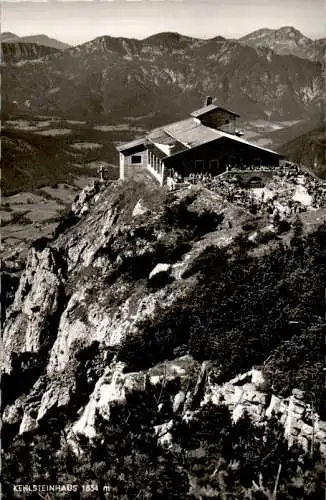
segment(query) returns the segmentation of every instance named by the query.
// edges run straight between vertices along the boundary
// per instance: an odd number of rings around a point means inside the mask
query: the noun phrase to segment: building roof
[[[219,131],[213,129],[204,125],[197,121],[192,118],[188,118],[188,119],[165,126],[164,130],[182,144],[188,149],[196,147],[212,141],[216,139]]]
[[[121,144],[118,146],[117,147],[118,151],[123,152],[136,147],[139,146],[145,145],[146,140],[145,137],[141,137],[143,138],[138,139],[125,143]]]
[[[219,106],[213,105],[215,104],[211,104],[207,106],[205,106],[194,111],[191,114],[192,117],[198,118],[211,112],[217,110],[222,110],[227,112],[228,113],[234,115],[232,116],[240,117],[240,115],[229,110],[225,108]]]
[[[195,117],[199,117],[205,114],[218,109],[218,108],[216,105],[212,104],[210,104],[196,110],[191,113],[191,116]]]
[[[166,158],[171,157],[186,151],[220,139],[228,139],[277,156],[282,157],[282,155],[274,151],[247,141],[233,134],[230,134],[221,130],[206,126],[198,120],[196,118],[216,109],[224,109],[212,104],[191,113],[191,117],[154,129],[143,138],[137,139],[121,145],[117,148],[120,152],[125,153],[137,147],[145,147],[154,151],[153,146],[155,147],[155,151],[160,151],[160,158]],[[236,116],[240,116],[227,110],[225,110]]]
[[[148,151],[152,152],[161,160],[163,160],[167,158],[167,155],[159,148],[154,144],[150,143],[148,145]]]
[[[160,127],[162,128],[157,128],[150,132],[147,136],[147,137],[150,141],[154,143],[163,144],[168,146],[172,146],[175,144],[176,140],[164,130],[164,127]]]
[[[244,139],[232,134],[219,130],[218,131],[220,135],[220,136],[247,145],[263,151],[266,152],[282,157],[283,155],[272,150],[247,141]]]

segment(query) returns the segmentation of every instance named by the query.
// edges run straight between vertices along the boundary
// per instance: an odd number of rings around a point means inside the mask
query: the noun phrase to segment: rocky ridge
[[[279,414],[290,443],[295,439],[307,450],[313,438],[321,442],[321,453],[326,453],[326,426],[303,399],[303,393],[295,389],[287,399],[265,390],[263,374],[255,369],[223,383],[217,382],[218,371],[211,362],[200,362],[189,355],[180,355],[175,349],[172,358],[160,363],[148,361],[148,368],[134,370],[123,361],[119,353],[132,342],[141,337],[144,321],[154,322],[178,300],[185,300],[196,287],[198,276],[189,271],[198,256],[213,244],[221,248],[230,246],[241,230],[240,221],[248,221],[248,215],[204,189],[183,190],[169,201],[170,215],[178,220],[167,224],[167,213],[163,211],[165,194],[146,176],[130,180],[125,184],[118,182],[107,188],[99,182],[84,189],[75,201],[69,217],[63,221],[53,242],[36,241],[31,249],[13,302],[7,312],[3,335],[4,354],[2,362],[5,373],[3,383],[6,390],[15,383],[15,391],[5,394],[3,424],[21,434],[33,431],[44,418],[60,408],[73,409],[67,427],[70,440],[76,447],[81,436],[91,439],[96,435],[95,416],[98,412],[109,420],[111,404],[123,404],[128,393],[147,391],[160,386],[162,395],[170,382],[176,383],[175,390],[168,389],[175,414],[190,420],[198,407],[208,402],[228,405],[235,422],[246,410],[259,425],[274,413]],[[193,229],[183,227],[181,216],[185,207],[199,236],[194,237]],[[170,444],[167,421],[163,430],[155,429],[159,437],[163,433],[162,444]],[[203,229],[203,222],[208,213],[210,224]],[[231,219],[240,222],[236,228],[228,223]]]
[[[2,66],[8,63],[11,64],[18,64],[19,67],[24,64],[28,61],[35,63],[40,63],[42,58],[48,55],[56,53],[57,49],[52,47],[41,45],[37,43],[25,43],[22,41],[15,41],[15,43],[11,42],[1,42],[1,64]]]

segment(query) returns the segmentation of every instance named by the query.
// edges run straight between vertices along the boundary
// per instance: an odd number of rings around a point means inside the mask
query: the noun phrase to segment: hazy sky
[[[1,0],[1,31],[10,31],[19,35],[26,35],[43,33],[71,44],[82,43],[102,35],[121,36],[142,38],[161,31],[176,31],[182,34],[205,38],[221,35],[227,37],[239,37],[261,27],[277,28],[284,26],[293,26],[312,38],[326,37],[325,10],[325,0],[91,0],[77,1],[71,0],[27,1],[13,0],[9,1]]]

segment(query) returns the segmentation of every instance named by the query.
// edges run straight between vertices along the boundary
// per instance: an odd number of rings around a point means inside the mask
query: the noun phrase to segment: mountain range
[[[285,26],[278,29],[262,28],[254,31],[244,36],[234,40],[244,45],[247,45],[255,48],[260,47],[267,47],[271,49],[278,55],[294,55],[302,58],[321,62],[325,60],[325,54],[326,38],[316,39],[314,40],[304,35],[298,30],[291,26]],[[50,37],[44,34],[40,34],[25,36],[19,36],[11,32],[4,32],[0,34],[0,42],[13,43],[22,42],[42,45],[60,50],[65,50],[73,46]],[[216,37],[216,39],[221,38],[223,37]]]
[[[220,104],[234,110],[247,119],[260,118],[291,120],[323,115],[323,93],[324,83],[321,63],[292,55],[279,55],[267,47],[251,47],[239,42],[219,37],[203,40],[168,32],[154,35],[142,40],[103,36],[78,46],[48,54],[42,52],[50,50],[39,45],[35,57],[24,57],[21,42],[13,44],[2,43],[3,63],[3,81],[2,85],[3,109],[8,111],[14,100],[17,110],[29,109],[36,112],[54,113],[66,116],[101,119],[115,123],[128,117],[140,118],[149,114],[151,126],[177,119],[201,105],[206,95],[213,95]]]
[[[25,36],[19,36],[13,33],[9,32],[4,32],[0,34],[0,39],[1,43],[16,43],[20,42],[42,45],[42,46],[54,48],[58,50],[64,50],[71,47],[71,45],[65,43],[53,38],[51,38],[44,34],[40,34]]]

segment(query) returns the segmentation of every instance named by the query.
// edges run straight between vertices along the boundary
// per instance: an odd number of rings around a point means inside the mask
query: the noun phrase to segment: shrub
[[[322,318],[324,314],[324,284],[326,280],[326,238],[322,228],[312,236],[300,241],[299,248],[285,248],[281,243],[268,254],[254,258],[242,253],[234,254],[231,260],[225,252],[212,246],[197,258],[182,277],[186,278],[198,272],[198,284],[191,294],[175,302],[170,308],[158,310],[153,319],[147,320],[139,325],[139,337],[132,343],[126,344],[121,355],[130,365],[141,367],[146,358],[146,366],[173,355],[173,350],[180,345],[187,345],[190,353],[199,360],[208,359],[214,360],[220,369],[220,379],[224,380],[265,361],[277,347],[283,352],[283,343],[297,337],[291,348],[292,350],[299,341],[305,346],[305,329],[312,327],[317,318]],[[319,380],[321,371],[316,350],[312,349],[310,353],[314,362],[308,363],[311,368],[315,362],[315,378]],[[308,384],[311,377],[307,364],[307,370],[303,369],[301,373],[301,385]],[[287,378],[285,362],[280,369],[278,379],[281,384],[282,376]],[[318,401],[322,398],[320,389],[318,383],[313,392]],[[290,390],[296,385],[294,378],[288,385]],[[277,358],[283,359],[280,353]]]
[[[291,224],[286,220],[283,219],[279,221],[277,228],[279,233],[283,233],[288,232],[291,228]]]

